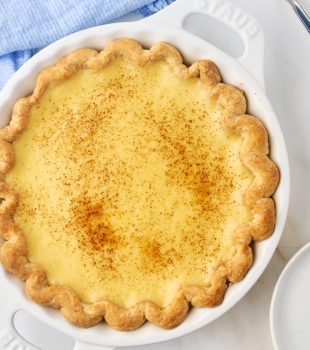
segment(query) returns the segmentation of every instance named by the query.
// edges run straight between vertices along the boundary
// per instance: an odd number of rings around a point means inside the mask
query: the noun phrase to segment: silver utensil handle
[[[307,29],[310,34],[310,19],[308,15],[302,7],[297,0],[291,0],[290,2],[292,5],[295,11]]]

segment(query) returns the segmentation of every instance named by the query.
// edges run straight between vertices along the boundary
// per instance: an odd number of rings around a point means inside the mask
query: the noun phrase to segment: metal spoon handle
[[[290,0],[290,2],[294,9],[297,14],[307,29],[310,34],[310,19],[308,15],[297,0]]]

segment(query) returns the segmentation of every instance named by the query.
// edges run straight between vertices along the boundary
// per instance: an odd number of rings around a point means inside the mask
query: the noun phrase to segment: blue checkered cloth
[[[49,0],[51,1],[41,0],[24,1],[16,0],[0,0],[0,90],[16,70],[38,51],[45,46],[71,33],[94,26],[101,25],[126,14],[133,11],[137,11],[141,16],[146,17],[162,9],[175,0],[65,0]]]

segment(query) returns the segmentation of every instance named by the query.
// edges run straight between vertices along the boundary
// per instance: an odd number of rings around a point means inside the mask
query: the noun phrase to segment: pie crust
[[[1,177],[0,190],[2,201],[0,207],[0,233],[6,241],[2,246],[0,258],[4,268],[26,282],[26,293],[33,300],[41,305],[59,308],[65,317],[74,325],[85,328],[93,326],[103,319],[114,329],[126,331],[138,328],[147,320],[160,327],[168,329],[178,326],[185,319],[190,304],[196,307],[209,307],[219,305],[222,301],[228,282],[236,282],[241,280],[252,264],[252,250],[249,245],[253,241],[263,241],[273,232],[275,221],[274,202],[270,197],[276,189],[279,179],[278,169],[268,156],[269,149],[267,132],[260,121],[254,117],[246,114],[246,102],[243,92],[238,88],[221,83],[221,78],[217,68],[213,62],[206,60],[195,62],[189,68],[183,64],[181,55],[173,46],[161,42],[154,45],[148,50],[144,50],[139,43],[130,39],[119,39],[109,43],[101,53],[91,49],[80,49],[71,53],[40,73],[33,94],[16,102],[10,124],[0,130],[0,169]],[[234,253],[229,260],[218,265],[212,276],[211,284],[205,287],[193,285],[180,287],[173,300],[167,307],[161,308],[156,303],[145,300],[127,309],[119,306],[107,300],[89,304],[81,302],[79,296],[72,288],[59,285],[49,285],[45,270],[38,265],[29,262],[27,258],[27,241],[22,231],[14,221],[14,216],[18,203],[18,193],[6,183],[6,177],[14,165],[14,154],[12,144],[24,130],[27,124],[31,108],[38,103],[48,87],[52,84],[58,83],[71,77],[75,72],[86,69],[100,70],[120,56],[143,67],[155,61],[165,60],[176,76],[186,79],[200,78],[210,96],[216,100],[220,110],[221,123],[224,129],[242,136],[240,155],[241,162],[254,174],[254,179],[243,195],[243,203],[252,212],[253,220],[241,225],[230,234],[230,241],[234,248]]]

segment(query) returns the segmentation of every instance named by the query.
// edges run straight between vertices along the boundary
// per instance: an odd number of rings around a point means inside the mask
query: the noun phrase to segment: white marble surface
[[[278,277],[285,264],[289,259],[299,248],[310,240],[310,111],[310,36],[293,11],[286,0],[230,0],[247,11],[261,24],[265,35],[265,69],[266,91],[268,97],[276,112],[285,137],[289,155],[292,181],[290,209],[286,226],[278,248],[269,265],[257,283],[247,295],[233,308],[223,316],[212,323],[197,331],[178,339],[154,345],[131,347],[125,348],[129,350],[175,350],[179,349],[186,350],[192,349],[199,350],[207,349],[220,350],[238,350],[242,349],[263,350],[273,350],[269,328],[269,309],[272,293]],[[45,350],[59,349],[66,350],[72,349],[73,342],[65,336],[47,328],[25,313],[19,313],[16,317],[17,328],[24,337],[29,340],[39,348]],[[306,9],[310,12],[310,0],[300,0]],[[0,319],[0,333],[5,324]],[[9,307],[9,298],[5,306]],[[38,334],[45,334],[39,338]],[[134,19],[135,15],[128,18]]]

